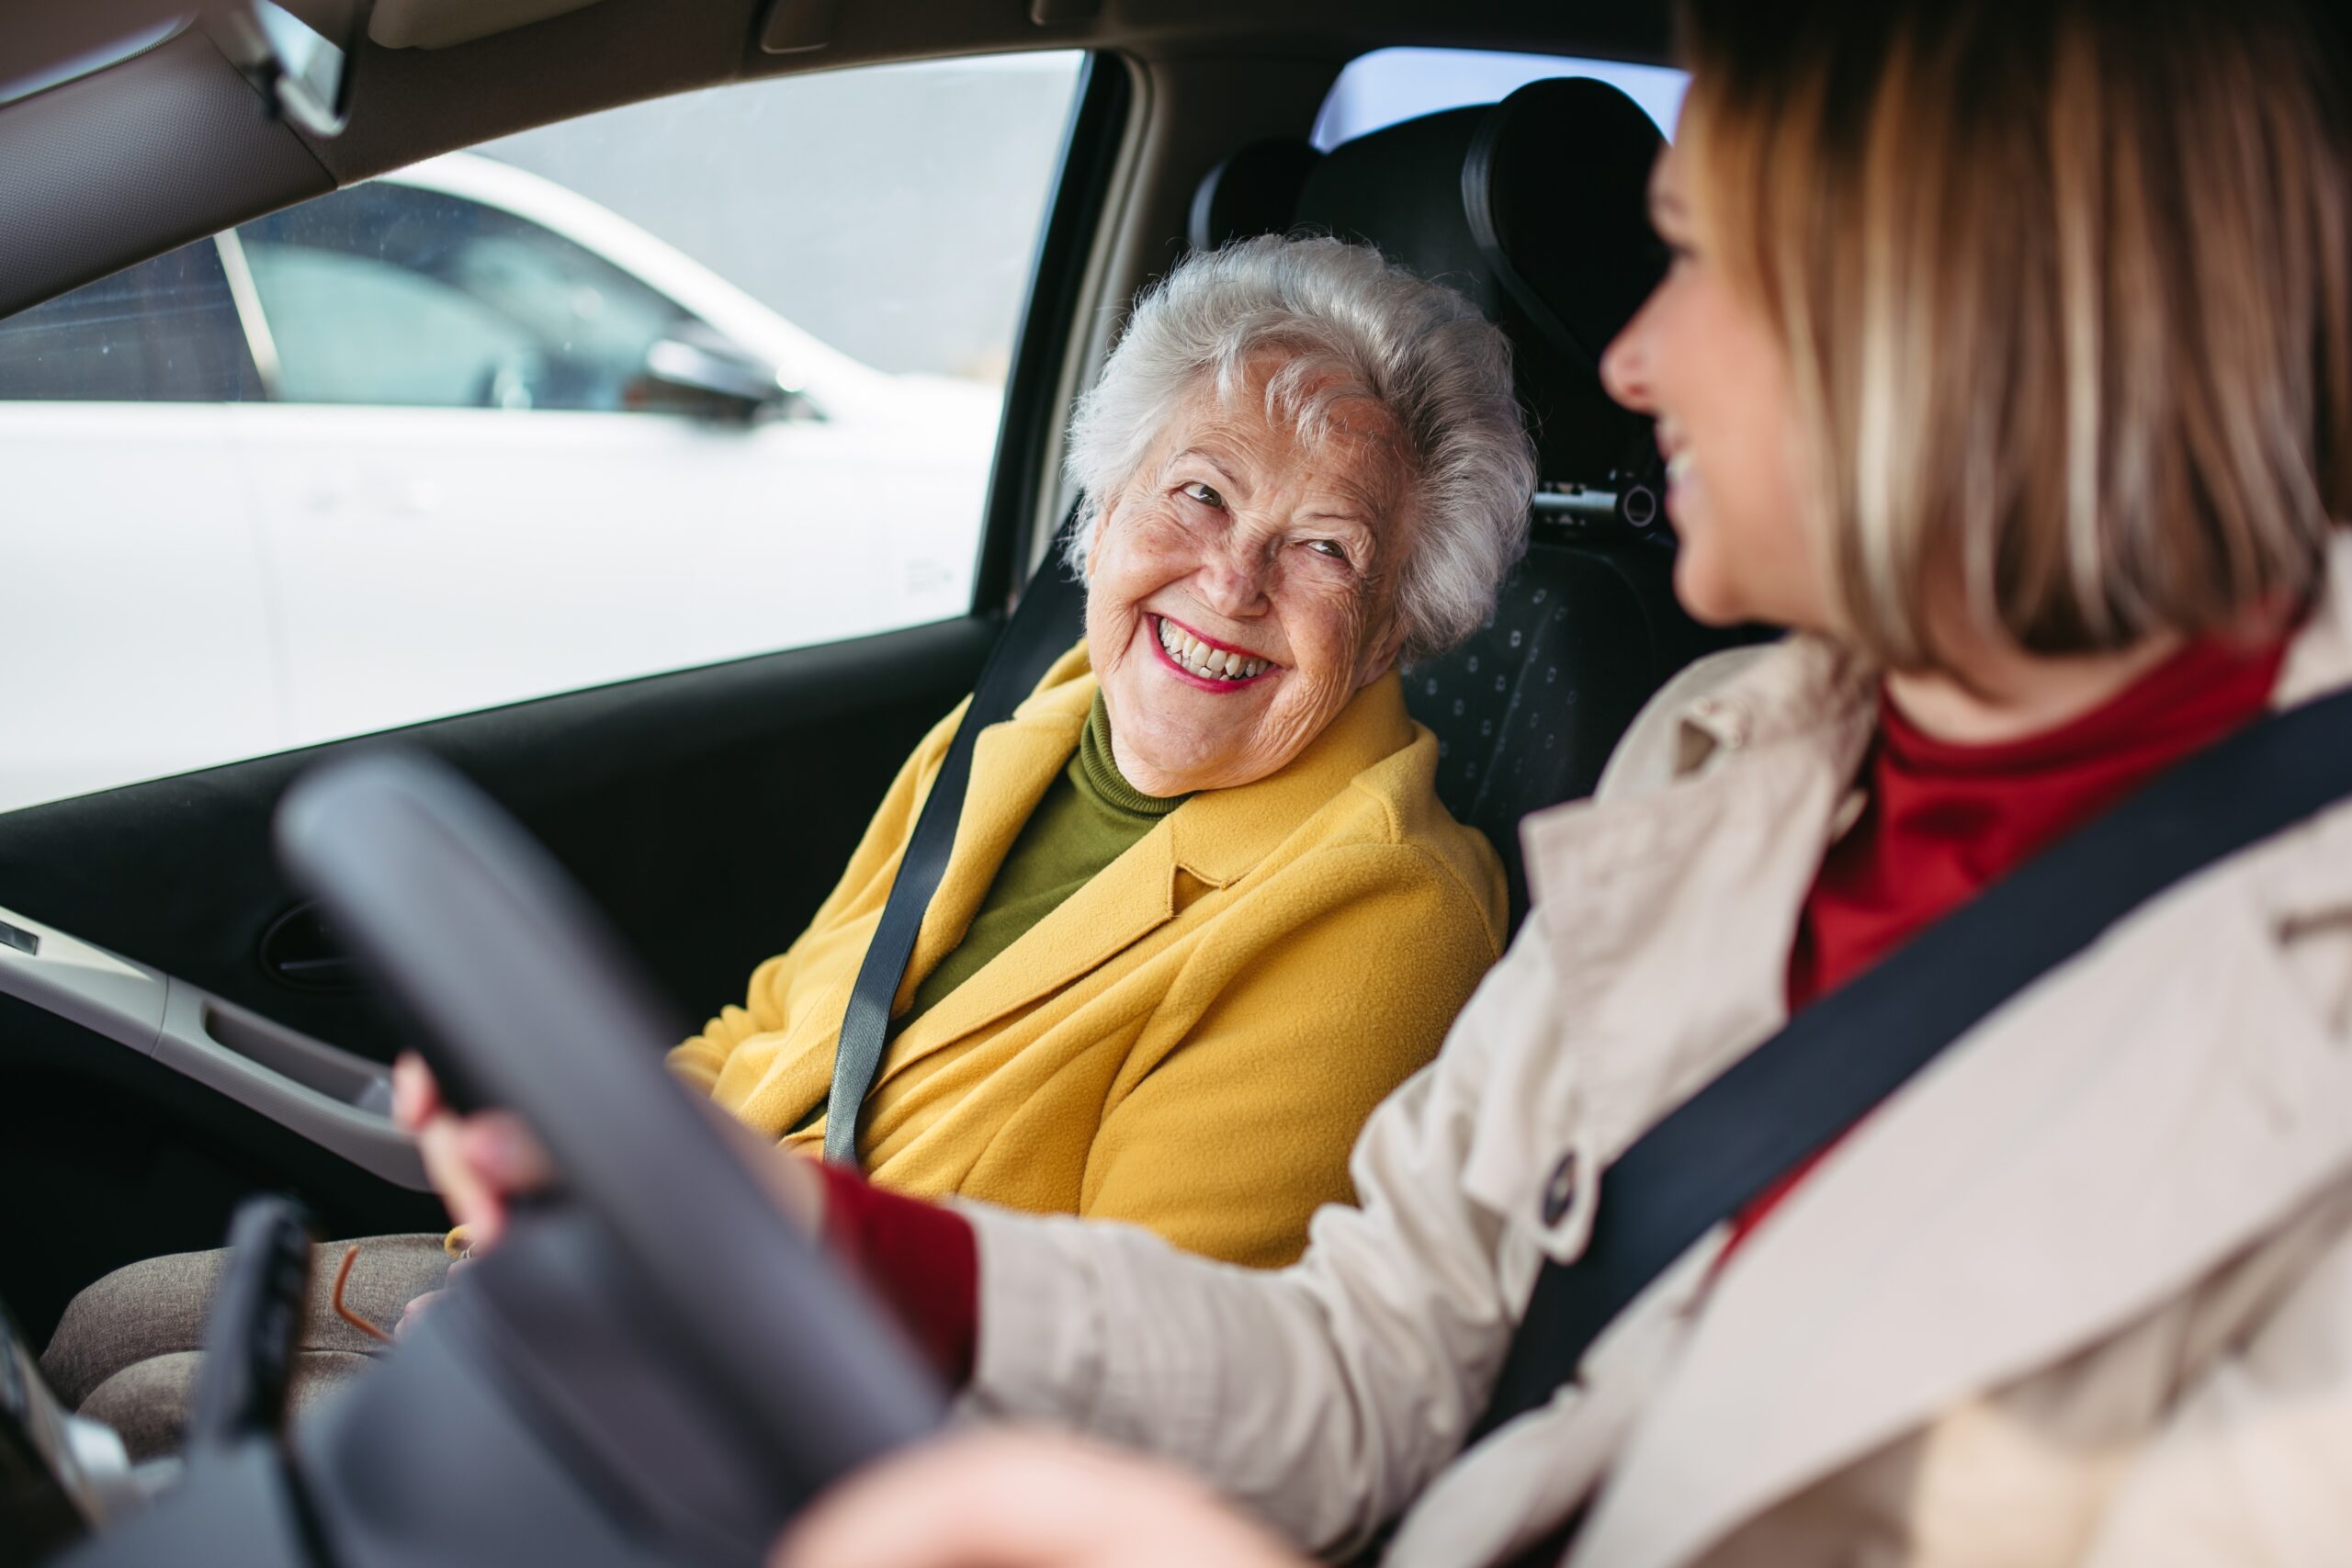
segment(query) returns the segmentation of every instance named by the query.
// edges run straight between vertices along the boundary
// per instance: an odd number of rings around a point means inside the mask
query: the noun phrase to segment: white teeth
[[[1164,650],[1182,667],[1202,678],[1233,681],[1253,679],[1272,667],[1269,661],[1214,648],[1162,619],[1159,624],[1159,636]]]

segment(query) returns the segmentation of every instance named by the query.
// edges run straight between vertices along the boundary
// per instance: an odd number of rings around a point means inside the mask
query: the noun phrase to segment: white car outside
[[[28,662],[0,686],[0,809],[513,700],[950,616],[965,610],[1001,394],[982,383],[883,373],[830,348],[675,249],[578,194],[489,158],[454,153],[274,216],[0,323],[0,460],[10,479],[0,519],[0,619]],[[753,397],[699,396],[696,366],[751,383],[773,373],[775,412],[740,419]]]

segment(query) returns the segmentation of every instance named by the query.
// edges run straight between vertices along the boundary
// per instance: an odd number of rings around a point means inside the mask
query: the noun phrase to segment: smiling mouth
[[[1155,639],[1164,659],[1178,671],[1198,682],[1228,688],[1249,684],[1278,668],[1269,660],[1216,645],[1185,629],[1165,616],[1152,616]]]

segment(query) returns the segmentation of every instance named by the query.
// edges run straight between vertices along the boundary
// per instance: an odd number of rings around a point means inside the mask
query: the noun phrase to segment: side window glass
[[[0,809],[554,694],[914,626],[967,613],[1011,352],[1067,141],[1085,56],[1065,51],[827,71],[629,105],[432,158],[251,221],[0,321],[1,654],[42,674],[0,687]]]
[[[479,158],[458,155],[409,174],[375,181],[243,226],[237,234],[277,357],[276,398],[288,402],[520,410],[612,412],[661,405],[647,394],[653,350],[689,320],[681,307],[605,259],[514,211],[436,186],[435,174],[521,188],[526,200],[544,181]]]
[[[217,246],[209,240],[188,245],[0,321],[0,400],[232,402],[260,394],[259,382]]]
[[[1673,135],[1688,78],[1686,73],[1673,68],[1544,54],[1426,48],[1391,48],[1359,56],[1343,68],[1320,111],[1310,139],[1322,151],[1390,125],[1453,107],[1498,101],[1526,83],[1558,76],[1588,76],[1616,85],[1642,107],[1669,139]]]

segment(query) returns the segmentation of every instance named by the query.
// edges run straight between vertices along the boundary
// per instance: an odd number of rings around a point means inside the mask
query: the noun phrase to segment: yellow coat
[[[1433,1057],[1449,1024],[1503,946],[1505,884],[1491,847],[1448,815],[1434,795],[1435,739],[1409,718],[1394,672],[1366,687],[1289,766],[1258,784],[1197,795],[892,1041],[868,1101],[860,1157],[877,1184],[921,1197],[967,1196],[1025,1210],[1123,1219],[1148,1226],[1181,1247],[1252,1266],[1281,1266],[1299,1255],[1313,1210],[1353,1196],[1345,1162],[1373,1107]],[[913,824],[962,708],[929,734],[902,769],[837,886],[793,947],[754,971],[744,1007],[729,1007],[670,1055],[673,1069],[752,1128],[816,1154],[824,1124],[788,1134],[827,1097],[842,1012]],[[903,1013],[923,976],[957,944],[1022,826],[1074,752],[1097,686],[1082,645],[1057,662],[1012,717],[979,735],[955,843],[895,1003]]]

